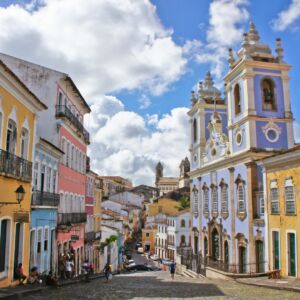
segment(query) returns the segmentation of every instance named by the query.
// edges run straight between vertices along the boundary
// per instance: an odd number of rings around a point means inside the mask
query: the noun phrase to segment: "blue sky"
[[[253,20],[263,42],[268,44],[274,49],[276,37],[281,37],[284,50],[284,60],[293,66],[290,73],[291,102],[295,120],[300,124],[300,105],[297,105],[299,92],[300,66],[300,0],[274,0],[270,1],[252,0],[118,0],[21,0],[17,1],[1,0],[0,5],[0,51],[18,57],[44,65],[70,74],[91,106],[92,114],[86,118],[86,125],[92,136],[90,151],[92,166],[95,171],[104,174],[119,175],[132,178],[135,183],[153,183],[153,171],[158,159],[165,164],[166,175],[178,175],[178,166],[181,159],[188,155],[189,135],[188,121],[186,113],[190,104],[190,92],[199,80],[203,80],[206,72],[210,69],[218,85],[222,87],[222,78],[227,71],[227,50],[230,46],[237,51],[240,46],[243,32],[248,31],[249,21]],[[298,124],[298,138],[300,129]]]

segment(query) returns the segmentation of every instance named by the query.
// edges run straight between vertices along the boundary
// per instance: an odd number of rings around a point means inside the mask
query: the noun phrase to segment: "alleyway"
[[[229,281],[216,281],[204,279],[203,280],[193,279],[188,279],[177,275],[174,281],[171,280],[168,272],[146,272],[144,273],[137,273],[115,276],[111,282],[106,285],[104,279],[98,279],[91,282],[65,287],[59,289],[47,290],[40,294],[37,294],[23,298],[25,300],[34,300],[55,299],[59,300],[82,299],[107,299],[111,300],[118,299],[126,300],[133,299],[228,299],[285,299],[299,299],[300,293],[287,292],[243,285]]]

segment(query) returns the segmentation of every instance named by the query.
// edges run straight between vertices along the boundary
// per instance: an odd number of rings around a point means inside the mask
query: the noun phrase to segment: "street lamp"
[[[21,185],[16,189],[15,194],[16,192],[16,199],[18,204],[20,204],[20,202],[24,199],[25,193],[25,191],[22,185]]]

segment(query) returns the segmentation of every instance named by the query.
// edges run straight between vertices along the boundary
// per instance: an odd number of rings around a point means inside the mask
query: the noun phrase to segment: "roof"
[[[87,103],[79,90],[72,79],[69,75],[66,75],[65,80],[69,82],[70,83],[72,87],[75,92],[76,93],[78,94],[80,99],[82,103],[88,111],[89,112],[91,112],[90,106]]]
[[[62,154],[65,154],[62,150],[53,144],[49,141],[41,137],[40,140],[47,144],[51,147],[54,148],[54,149]]]
[[[0,59],[0,64],[4,69],[4,70],[8,73],[21,85],[24,90],[30,94],[43,109],[48,109],[48,107],[32,92],[20,79],[5,63],[1,60]]]

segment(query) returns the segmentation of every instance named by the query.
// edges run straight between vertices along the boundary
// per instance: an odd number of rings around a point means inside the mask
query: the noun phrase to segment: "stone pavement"
[[[271,288],[279,290],[285,290],[289,291],[300,292],[300,280],[290,278],[276,279],[269,279],[266,277],[259,277],[255,278],[249,278],[237,279],[236,281],[243,284],[252,285],[260,287],[264,287]],[[299,300],[300,298],[300,293],[299,295]]]
[[[83,283],[67,286],[60,288],[43,290],[42,292],[22,297],[23,300],[36,300],[57,299],[61,300],[102,299],[115,300],[119,299],[126,300],[133,299],[137,300],[156,299],[208,299],[212,300],[225,299],[270,299],[274,300],[295,299],[300,299],[300,294],[288,291],[282,291],[261,287],[249,286],[232,281],[187,278],[176,275],[175,280],[171,280],[169,272],[161,272],[146,272],[118,275],[113,277],[112,281],[106,284],[104,278],[99,278],[88,283]]]

